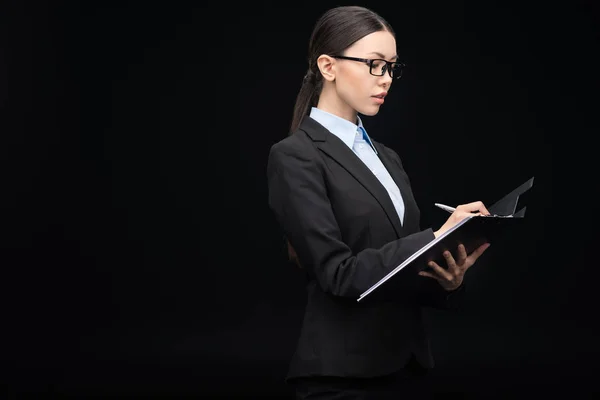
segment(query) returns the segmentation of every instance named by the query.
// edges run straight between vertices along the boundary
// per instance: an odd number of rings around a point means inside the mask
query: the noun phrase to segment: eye
[[[379,60],[374,60],[373,63],[373,68],[377,68],[379,69],[384,68],[386,64],[383,61]]]
[[[386,63],[382,60],[373,60],[372,64],[372,68],[374,72],[379,73],[384,73],[386,70]]]

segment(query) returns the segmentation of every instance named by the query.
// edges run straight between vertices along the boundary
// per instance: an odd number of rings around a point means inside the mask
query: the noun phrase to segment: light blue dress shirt
[[[342,118],[314,107],[310,111],[310,117],[311,117],[344,142],[372,172],[378,179],[387,191],[393,203],[402,225],[404,221],[404,203],[399,189],[387,170],[382,163],[377,154],[377,152],[363,126],[361,119],[357,115],[358,121],[358,125]]]

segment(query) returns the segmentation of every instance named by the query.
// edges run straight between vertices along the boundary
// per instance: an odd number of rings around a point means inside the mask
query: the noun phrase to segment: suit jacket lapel
[[[385,212],[399,237],[404,236],[404,230],[398,216],[392,201],[387,191],[369,169],[347,145],[342,142],[339,138],[332,134],[316,121],[310,118],[305,118],[299,128],[304,131],[316,144],[318,148],[341,165],[350,174],[368,190],[379,203]],[[389,169],[388,165],[384,163],[385,167]]]

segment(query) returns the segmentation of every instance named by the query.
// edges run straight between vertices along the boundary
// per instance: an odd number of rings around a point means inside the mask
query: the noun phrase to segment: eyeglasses
[[[376,76],[382,76],[385,74],[386,70],[390,76],[394,79],[400,79],[405,64],[400,62],[392,62],[382,59],[367,59],[351,57],[336,55],[330,56],[335,58],[348,60],[362,62],[366,64],[370,67],[370,74]]]

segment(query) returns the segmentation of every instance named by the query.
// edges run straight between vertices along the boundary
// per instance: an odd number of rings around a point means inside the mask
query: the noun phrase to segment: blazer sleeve
[[[466,290],[466,286],[464,280],[460,287],[452,291],[445,290],[438,282],[431,278],[419,276],[416,280],[416,291],[417,300],[421,305],[437,309],[450,310],[458,310],[465,300]],[[400,169],[404,170],[400,157],[395,151],[389,148],[385,147],[386,150],[397,163]]]
[[[315,279],[323,290],[331,295],[356,299],[365,291],[416,251],[434,238],[433,231],[429,229],[395,240],[377,249],[370,248],[354,254],[342,239],[340,231],[327,194],[327,190],[321,169],[323,165],[319,163],[317,150],[312,146],[304,144],[298,140],[284,140],[272,146],[269,154],[267,168],[269,205],[283,231],[295,249],[298,259],[309,275]],[[397,285],[398,297],[405,297],[415,290],[415,282],[411,279],[405,279]]]

